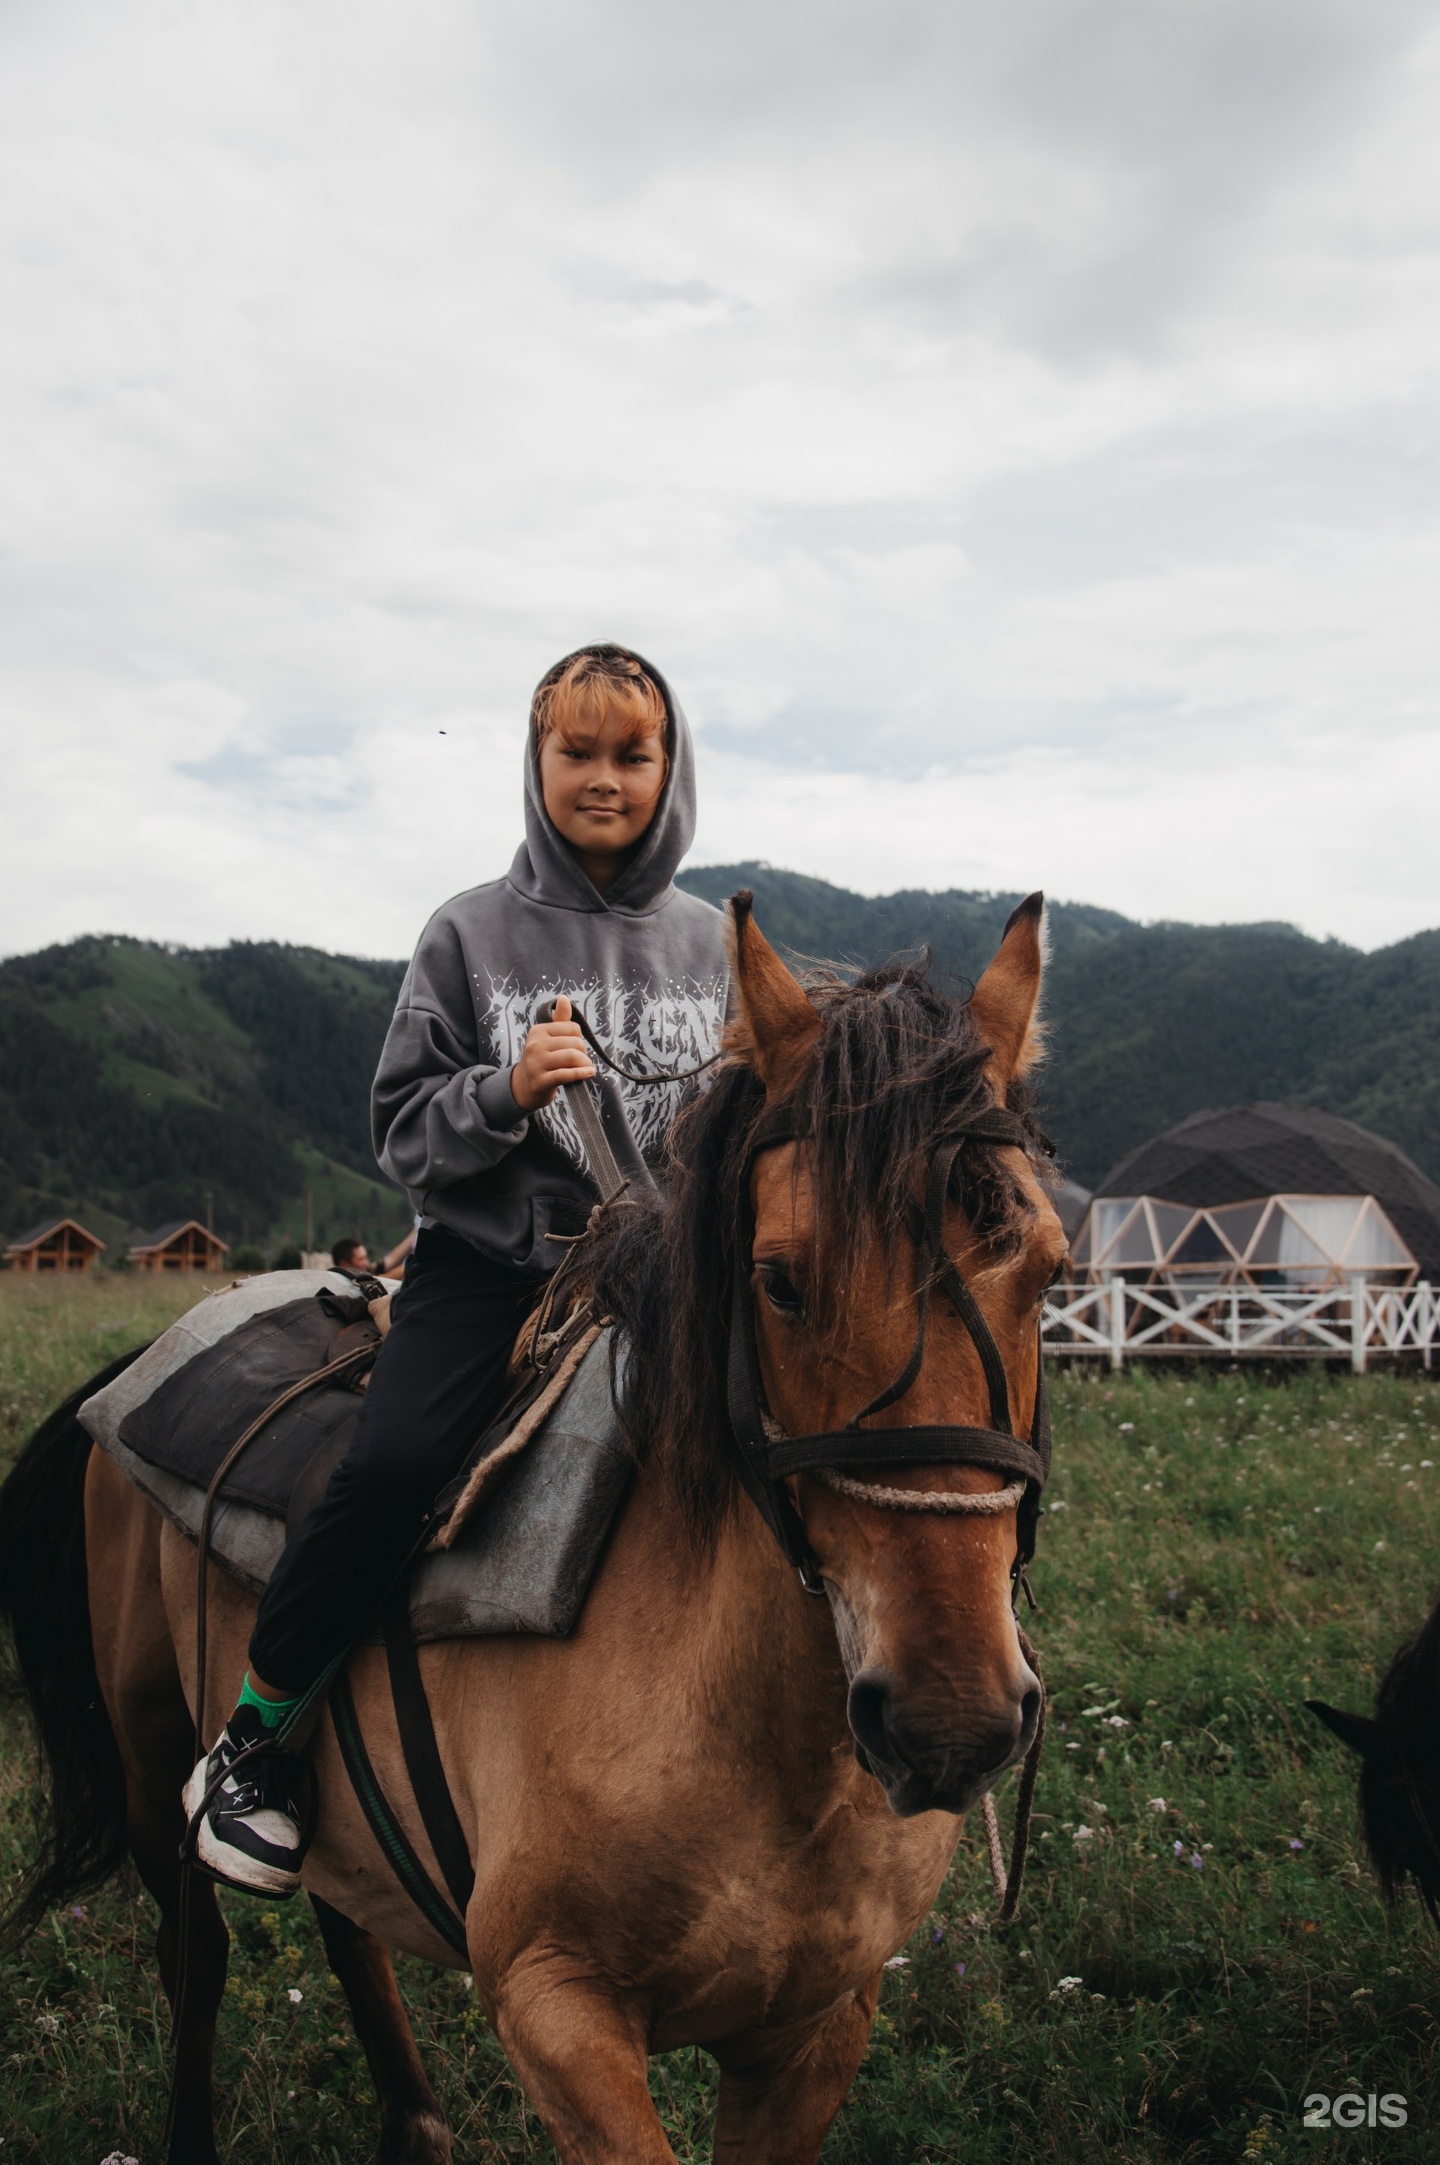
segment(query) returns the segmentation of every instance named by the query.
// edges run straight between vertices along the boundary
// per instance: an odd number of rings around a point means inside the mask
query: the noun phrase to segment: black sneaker
[[[194,1852],[197,1862],[214,1879],[241,1890],[281,1898],[294,1894],[301,1884],[301,1867],[312,1833],[303,1802],[309,1777],[303,1760],[274,1748],[255,1753],[234,1776],[221,1780],[200,1823]],[[192,1822],[208,1790],[242,1751],[270,1735],[253,1707],[236,1708],[208,1757],[199,1761],[182,1793],[187,1824]]]

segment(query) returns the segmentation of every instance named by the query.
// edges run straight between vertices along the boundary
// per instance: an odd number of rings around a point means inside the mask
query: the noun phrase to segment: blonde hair
[[[584,749],[612,717],[620,722],[622,743],[627,744],[654,730],[668,753],[668,713],[660,688],[639,658],[620,646],[607,645],[581,650],[554,665],[541,680],[532,701],[531,724],[536,748],[553,733],[569,748]]]

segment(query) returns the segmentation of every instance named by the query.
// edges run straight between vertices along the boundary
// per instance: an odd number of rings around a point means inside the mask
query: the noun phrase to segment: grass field
[[[967,1835],[939,1907],[887,1981],[871,2050],[825,2151],[831,2165],[1088,2165],[1098,2162],[1440,2157],[1440,1945],[1411,1902],[1391,1929],[1357,1847],[1352,1763],[1300,1707],[1307,1693],[1368,1707],[1380,1665],[1428,1605],[1440,1531],[1440,1387],[1424,1380],[1304,1373],[1270,1382],[1245,1373],[1057,1377],[1055,1473],[1036,1579],[1042,1610],[1030,1623],[1051,1687],[1053,1733],[1040,1780],[1035,1852],[1018,1925],[996,1932],[979,1844]],[[95,2165],[113,2152],[157,2165],[165,2027],[151,1968],[149,1903],[120,1884],[52,1920],[0,1973],[0,2160]],[[303,1906],[269,1910],[236,1899],[228,1911],[236,1935],[218,2059],[225,2154],[251,2165],[351,2165],[373,2153],[369,2081]],[[6,1463],[36,1418],[89,1371],[177,1311],[183,1293],[131,1283],[27,1287],[0,1282],[0,1451]],[[400,1971],[429,2067],[457,2129],[457,2160],[549,2159],[465,1980],[405,1962]],[[653,2088],[680,2158],[707,2158],[712,2065],[686,2052],[654,2062]],[[14,1689],[0,1703],[0,1845],[7,1874],[23,1857],[31,1766]],[[1348,2091],[1405,2098],[1404,2128],[1303,2130],[1303,2100]]]

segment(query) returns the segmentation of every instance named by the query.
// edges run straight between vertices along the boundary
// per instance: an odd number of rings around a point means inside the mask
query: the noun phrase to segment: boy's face
[[[539,765],[545,807],[551,821],[576,854],[591,881],[603,892],[646,832],[654,816],[667,773],[667,760],[658,730],[625,738],[626,721],[609,715],[594,735],[571,746],[552,731],[541,741]]]

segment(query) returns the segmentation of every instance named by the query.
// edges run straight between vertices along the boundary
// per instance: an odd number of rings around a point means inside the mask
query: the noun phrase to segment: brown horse
[[[812,1599],[740,1485],[724,1399],[731,1282],[751,1313],[768,1421],[795,1435],[836,1428],[878,1396],[915,1428],[987,1423],[995,1400],[973,1332],[937,1297],[917,1341],[916,1233],[928,1165],[944,1247],[980,1304],[1021,1434],[1039,1388],[1037,1309],[1065,1246],[1027,1148],[995,1140],[999,1104],[1023,1137],[1041,972],[1040,897],[1020,909],[968,1005],[900,966],[803,990],[749,921],[747,897],[736,899],[734,972],[740,1011],[725,1067],[675,1131],[670,1178],[657,1202],[615,1211],[589,1259],[593,1286],[633,1348],[625,1400],[637,1471],[576,1633],[568,1642],[497,1638],[430,1645],[420,1655],[443,1760],[476,1869],[466,1928],[476,1991],[527,2093],[564,2160],[654,2165],[674,2159],[647,2089],[647,2054],[694,2042],[720,2063],[716,2159],[811,2165],[864,2053],[884,1965],[934,1903],[967,1810],[1028,1747],[1040,1705],[1012,1615],[1017,1489],[990,1514],[936,1509],[933,1496],[997,1493],[1009,1476],[976,1463],[869,1467],[886,1489],[931,1492],[925,1510],[887,1506],[855,1479],[806,1471],[782,1485],[829,1599]],[[161,1912],[158,1959],[173,2000],[179,1951],[180,1788],[191,1764],[195,1554],[97,1451],[85,1470],[83,1538],[76,1506],[85,1444],[61,1408],[18,1467],[0,1526],[0,1579],[52,1768],[53,1842],[30,1886],[29,1914],[130,1851]],[[382,2160],[441,2165],[451,2144],[403,2015],[386,1947],[458,1965],[404,1896],[358,1811],[327,1716],[312,1745],[321,1811],[305,1879],[374,2076],[383,2111]],[[197,1880],[189,1907],[171,2165],[213,2160],[210,2062],[228,1939],[211,1887]],[[234,1583],[212,1573],[206,1705],[219,1716],[244,1670],[252,1603]],[[379,1650],[359,1649],[350,1676],[376,1768],[396,1802],[409,1797]],[[412,1806],[409,1839],[434,1872],[433,1856]]]

